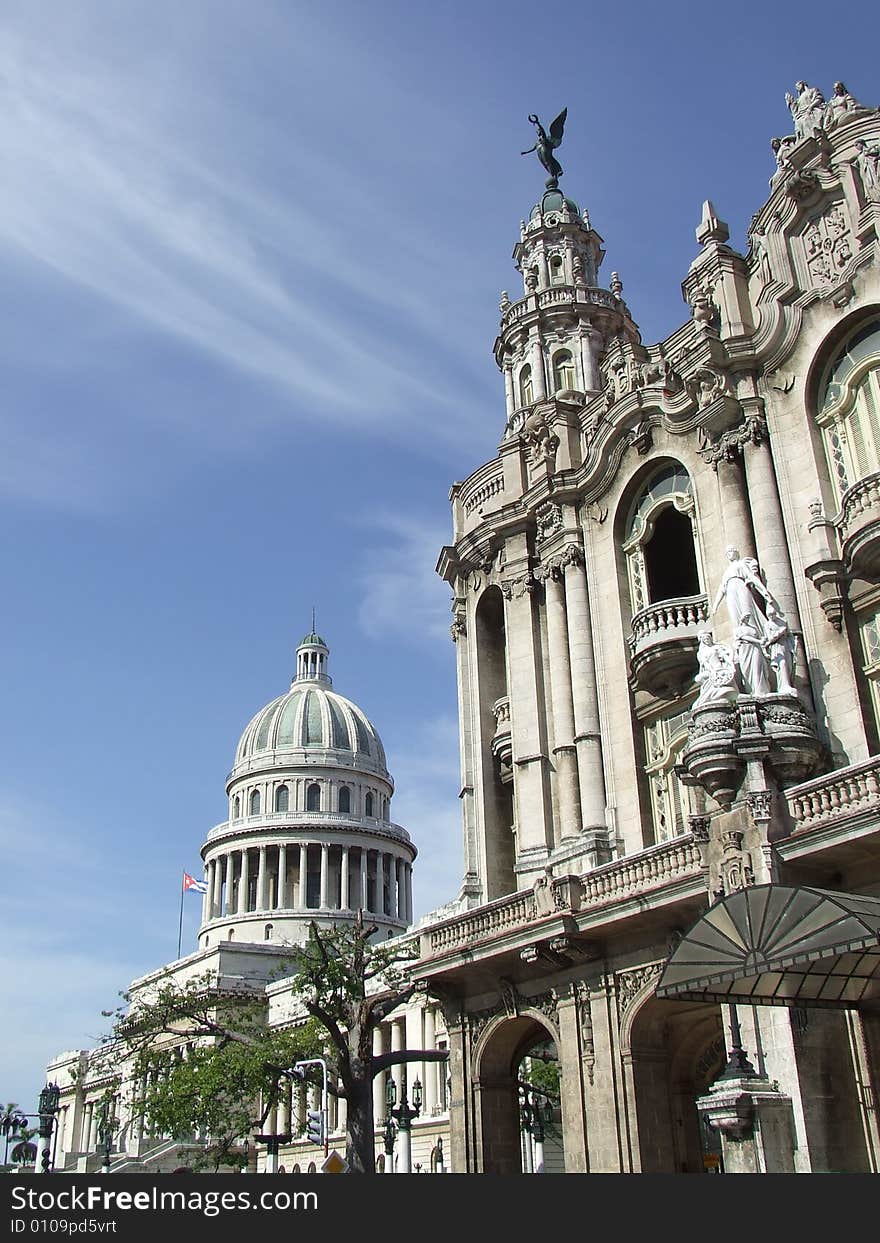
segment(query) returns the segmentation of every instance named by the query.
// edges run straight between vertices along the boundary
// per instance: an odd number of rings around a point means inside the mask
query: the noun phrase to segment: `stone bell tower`
[[[559,166],[521,227],[512,257],[522,281],[522,296],[513,302],[505,291],[494,355],[505,381],[506,418],[498,456],[453,488],[454,544],[443,551],[438,570],[454,589],[452,637],[457,641],[466,864],[463,895],[473,904],[531,887],[550,873],[571,874],[610,858],[596,674],[587,583],[581,496],[574,477],[587,460],[593,427],[585,412],[586,403],[603,388],[603,369],[610,346],[624,359],[641,349],[639,333],[622,298],[622,283],[614,272],[606,289],[599,284],[603,242],[584,211],[558,188]],[[538,153],[549,172],[555,162]]]

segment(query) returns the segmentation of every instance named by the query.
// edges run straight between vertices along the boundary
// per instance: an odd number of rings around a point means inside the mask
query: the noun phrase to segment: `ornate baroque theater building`
[[[603,243],[584,209],[560,189],[546,134],[547,189],[522,224],[513,256],[522,289],[503,296],[495,356],[505,384],[498,455],[452,487],[453,533],[437,568],[452,590],[458,676],[465,876],[459,900],[418,926],[422,995],[379,1033],[384,1047],[449,1048],[448,1073],[424,1065],[425,1106],[413,1125],[412,1155],[422,1164],[460,1172],[877,1171],[880,1161],[876,1100],[880,1062],[880,118],[838,83],[829,98],[802,82],[789,100],[795,133],[773,142],[778,167],[739,254],[711,203],[704,204],[694,259],[681,284],[689,315],[663,342],[643,344],[616,273],[602,279]],[[230,820],[210,833],[204,849],[209,886],[198,952],[174,970],[213,955],[263,989],[284,938],[297,938],[303,918],[369,907],[393,934],[410,923],[409,872],[415,848],[387,817],[391,783],[373,727],[324,683],[326,647],[311,636],[291,691],[258,714],[242,736],[229,785]],[[71,1161],[88,1160],[91,1084],[65,1078],[70,1056],[49,1068],[64,1081],[70,1119],[63,1146]],[[293,1020],[283,980],[266,989],[273,1022]],[[309,1150],[294,1142],[280,1158],[305,1169]],[[377,1123],[384,1119],[383,1084],[376,1084]]]
[[[523,1055],[550,1042],[558,1054],[565,1169],[575,1171],[876,1170],[880,1151],[874,1102],[880,1059],[878,943],[880,894],[880,681],[880,115],[837,84],[829,100],[802,82],[789,100],[796,134],[773,143],[778,162],[769,197],[751,221],[747,255],[728,245],[729,229],[707,201],[696,234],[699,249],[681,285],[690,316],[660,344],[643,344],[615,272],[601,280],[602,241],[584,210],[551,181],[521,227],[513,255],[522,290],[503,299],[495,353],[507,404],[498,455],[452,488],[453,536],[437,567],[452,589],[459,690],[467,911],[423,931],[420,973],[443,1003],[452,1045],[452,1167],[503,1172],[521,1169],[516,1083]],[[714,913],[683,945],[682,937],[711,905]],[[727,1006],[728,995],[763,1003]]]

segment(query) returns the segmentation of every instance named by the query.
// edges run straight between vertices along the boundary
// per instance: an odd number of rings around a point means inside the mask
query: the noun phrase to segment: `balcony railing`
[[[691,836],[687,835],[647,849],[640,853],[602,866],[580,877],[581,891],[572,908],[573,913],[597,910],[700,876],[702,859],[700,849]],[[468,946],[527,924],[538,918],[535,896],[531,890],[525,890],[476,909],[454,919],[427,929],[424,940],[431,956]]]
[[[857,818],[873,811],[880,813],[880,756],[874,756],[864,763],[831,773],[790,789],[785,793],[794,832],[801,832]]]
[[[657,694],[678,694],[696,673],[697,634],[708,625],[708,601],[705,594],[665,600],[648,606],[634,615],[629,640],[632,678],[636,685]]]

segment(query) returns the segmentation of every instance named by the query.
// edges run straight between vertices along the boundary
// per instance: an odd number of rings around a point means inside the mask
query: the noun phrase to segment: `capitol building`
[[[837,82],[828,93],[802,81],[788,97],[793,133],[772,141],[775,169],[740,253],[712,202],[703,204],[692,263],[681,279],[686,316],[664,340],[647,345],[578,187],[577,169],[559,186],[564,112],[535,142],[549,178],[515,232],[513,286],[502,295],[494,356],[499,369],[498,454],[453,484],[451,535],[436,568],[451,590],[462,763],[463,883],[448,905],[412,927],[411,877],[417,843],[392,818],[393,783],[376,727],[331,685],[328,645],[313,630],[299,645],[291,688],[258,712],[242,732],[227,783],[228,819],[208,832],[202,848],[207,888],[196,950],[131,986],[134,997],[160,979],[215,975],[219,985],[265,997],[271,1024],[296,1022],[289,986],[275,976],[286,945],[304,940],[309,923],[339,924],[364,909],[382,937],[405,937],[419,946],[411,971],[421,990],[376,1031],[376,1049],[440,1051],[448,1060],[415,1063],[425,1099],[412,1127],[412,1166],[428,1172],[877,1172],[880,1162],[877,1092],[880,1087],[880,113]],[[112,1171],[173,1169],[181,1144],[149,1134],[127,1108],[126,1084],[81,1050],[60,1055],[47,1070],[61,1088],[56,1167],[97,1170],[97,1104],[109,1090],[118,1097]],[[314,1169],[323,1156],[302,1137],[307,1100],[294,1090],[270,1118],[285,1173]],[[376,1077],[374,1100],[379,1167],[389,1173],[400,1157],[382,1150],[386,1085]],[[344,1107],[330,1111],[331,1145],[344,1148]]]

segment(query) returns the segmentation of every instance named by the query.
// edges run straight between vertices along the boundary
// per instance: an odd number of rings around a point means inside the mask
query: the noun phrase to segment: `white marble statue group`
[[[777,693],[794,694],[795,641],[781,608],[767,587],[756,559],[741,556],[737,548],[730,546],[725,550],[729,565],[722,577],[713,605],[713,614],[725,600],[734,632],[734,645],[714,642],[712,632],[706,629],[699,634],[698,671],[695,681],[701,690],[693,708],[714,704],[733,703],[741,693],[759,697]]]

